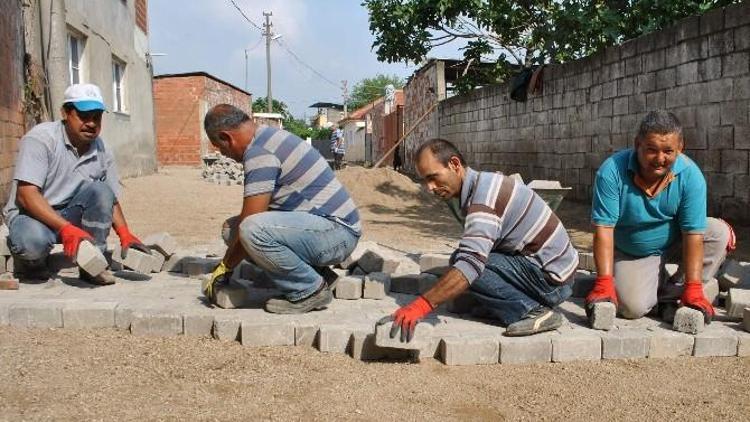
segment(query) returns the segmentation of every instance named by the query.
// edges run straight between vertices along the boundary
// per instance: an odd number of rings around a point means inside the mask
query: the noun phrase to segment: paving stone
[[[183,273],[183,262],[186,258],[186,254],[182,252],[178,251],[171,255],[164,263],[162,267],[162,271],[178,273]]]
[[[537,335],[526,337],[504,337],[500,339],[500,364],[517,364],[550,362],[552,354],[552,344],[550,335],[538,334]]]
[[[446,304],[446,311],[457,314],[469,314],[475,308],[480,304],[473,295],[469,293],[463,293],[450,300]]]
[[[433,274],[427,273],[421,273],[418,280],[418,285],[419,293],[422,294],[426,292],[436,285],[439,279],[439,277]]]
[[[112,260],[120,263],[126,268],[144,274],[150,274],[154,266],[154,262],[152,256],[133,248],[129,248],[125,260],[121,256],[121,248],[119,244],[115,246],[112,255]]]
[[[167,313],[133,312],[132,319],[130,326],[131,333],[135,335],[153,336],[164,337],[181,335],[183,332],[183,323],[181,315]]]
[[[597,271],[596,267],[593,253],[589,252],[579,252],[579,263],[578,268],[584,270],[594,273]]]
[[[376,272],[377,273],[371,273],[365,276],[364,279],[362,297],[368,299],[384,299],[390,291],[391,278],[389,274]]]
[[[63,328],[111,328],[115,327],[115,310],[117,307],[117,302],[71,302],[65,304],[62,309]]]
[[[335,289],[335,297],[338,299],[343,299],[354,300],[362,298],[363,285],[364,281],[362,276],[347,276],[339,279]]]
[[[6,303],[0,302],[0,326],[8,326],[9,324],[9,313],[10,307],[14,304],[12,303]]]
[[[746,331],[750,332],[750,308],[745,308],[743,311],[743,326],[745,330]]]
[[[735,288],[749,284],[746,280],[749,278],[746,272],[746,268],[736,261],[731,259],[727,259],[722,266],[717,277],[719,287],[721,291],[727,291],[732,288]]]
[[[377,346],[375,343],[375,334],[370,332],[363,332],[355,332],[351,335],[350,346],[348,352],[351,357],[357,360],[366,361],[384,359],[387,355],[386,350]]]
[[[247,307],[250,302],[249,293],[245,287],[232,284],[220,287],[216,292],[216,305],[224,309],[233,309]]]
[[[355,248],[351,255],[339,264],[341,268],[348,269],[354,266],[368,249],[377,249],[381,248],[374,242],[368,241],[360,241]]]
[[[5,271],[12,273],[13,273],[15,268],[14,263],[14,258],[11,256],[7,256],[5,262]]]
[[[601,337],[593,335],[578,335],[566,332],[565,335],[555,336],[551,338],[552,350],[552,362],[563,362],[587,360],[600,360],[602,356],[602,342]]]
[[[671,358],[683,356],[692,356],[694,344],[694,336],[659,327],[649,328],[649,345],[648,358]]]
[[[214,316],[210,314],[205,314],[187,313],[182,316],[183,322],[183,332],[185,336],[206,337],[211,337],[214,324]]]
[[[6,261],[8,257],[0,255],[0,272],[5,272],[6,270]]]
[[[591,312],[590,322],[593,329],[602,330],[612,330],[616,316],[616,305],[610,302],[597,302],[599,303],[594,303]]]
[[[293,325],[284,323],[263,323],[242,321],[240,337],[242,346],[291,346],[295,344],[295,328]]]
[[[739,319],[743,318],[743,313],[745,308],[750,307],[750,290],[747,290],[735,288],[730,288],[728,296],[725,306],[728,317],[735,319]]]
[[[165,257],[170,257],[176,252],[178,245],[175,239],[167,232],[158,232],[150,235],[143,239],[143,244],[152,249],[155,249]]]
[[[497,338],[486,338],[448,337],[441,340],[438,353],[442,362],[447,365],[466,365],[489,364],[498,364],[500,357],[500,350],[499,343]]]
[[[191,277],[197,277],[202,275],[211,273],[214,267],[218,264],[218,260],[214,260],[205,258],[190,257],[192,258],[187,258],[182,261],[182,265],[183,273]]]
[[[363,276],[367,274],[363,269],[356,265],[351,269],[350,274],[350,275],[355,276]]]
[[[675,314],[673,324],[673,329],[676,331],[695,335],[704,330],[705,324],[703,312],[684,306],[678,309]]]
[[[738,335],[738,346],[737,357],[746,357],[750,356],[750,334],[742,332],[738,332],[737,337]]]
[[[233,317],[215,316],[212,334],[214,338],[223,341],[239,341],[240,337],[240,331],[241,321]]]
[[[295,346],[303,346],[314,347],[319,329],[318,325],[295,325]]]
[[[623,359],[644,358],[648,356],[650,340],[646,330],[625,329],[623,330],[614,330],[602,335],[602,359]]]
[[[679,269],[679,265],[678,264],[670,263],[666,263],[664,267],[667,277],[674,277],[677,273]]]
[[[101,251],[88,240],[84,240],[79,243],[79,245],[76,257],[76,261],[77,265],[89,274],[93,276],[97,276],[107,269],[108,265],[107,260]]]
[[[415,329],[413,337],[410,342],[401,342],[400,332],[396,334],[395,338],[390,338],[390,332],[392,323],[389,323],[377,325],[375,334],[376,336],[376,345],[379,347],[385,347],[412,350],[418,350],[426,348],[430,346],[433,328],[431,324],[427,322],[422,322],[418,323]]]
[[[3,272],[5,273],[0,274],[0,290],[19,290],[19,280],[14,277],[12,273],[8,272]]]
[[[693,356],[700,357],[709,357],[736,356],[738,351],[738,337],[736,333],[729,329],[723,327],[719,328],[711,328],[695,336],[695,340]]]
[[[115,309],[115,324],[116,328],[126,330],[130,330],[131,322],[132,324],[133,315],[135,311],[129,307],[119,304]]]
[[[405,275],[395,276],[391,278],[391,284],[390,288],[391,292],[410,294],[415,295],[419,294],[419,280],[420,274],[407,274]]]
[[[572,286],[573,291],[572,296],[578,298],[585,298],[593,287],[594,283],[596,279],[596,275],[585,273],[579,270],[575,275],[575,281]]]
[[[0,227],[0,256],[10,256],[11,254],[7,239],[9,234],[9,230],[5,224],[1,224]]]
[[[351,326],[341,325],[325,325],[320,327],[317,335],[316,344],[317,349],[322,352],[341,353],[346,353],[352,332]]]
[[[367,273],[376,272],[384,272],[390,274],[395,273],[401,263],[401,261],[394,252],[383,250],[376,250],[368,249],[357,262],[358,266]]]
[[[151,272],[156,273],[161,272],[165,262],[165,257],[159,251],[152,249],[151,255],[152,259],[153,265]]]
[[[8,320],[10,326],[20,328],[61,328],[63,324],[61,305],[41,302],[39,303],[30,303],[11,305],[9,309]]]
[[[440,276],[447,272],[449,268],[450,254],[424,254],[420,256],[419,263],[420,273],[428,273]]]

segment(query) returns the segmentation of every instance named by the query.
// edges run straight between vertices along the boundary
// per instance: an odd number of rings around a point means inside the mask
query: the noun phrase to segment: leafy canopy
[[[375,77],[362,79],[354,85],[348,103],[348,109],[350,112],[359,108],[386,94],[385,93],[385,86],[392,85],[397,89],[403,88],[404,84],[404,80],[396,75],[391,75],[377,74]]]

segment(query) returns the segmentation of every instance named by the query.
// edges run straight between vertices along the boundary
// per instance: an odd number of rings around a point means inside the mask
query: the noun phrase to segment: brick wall
[[[23,39],[22,24],[23,20],[21,2],[12,0],[0,15],[0,76],[0,130],[0,204],[4,205],[7,199],[12,177],[18,146],[18,142],[25,132],[24,116],[22,112],[23,90],[24,83],[23,74]]]
[[[148,33],[147,8],[147,0],[135,0],[135,20],[136,24],[144,33]]]
[[[410,79],[404,89],[405,102],[404,111],[404,121],[405,131],[416,125],[414,129],[403,142],[404,148],[404,167],[409,171],[414,172],[414,152],[424,141],[438,136],[438,110],[434,110],[419,123],[418,119],[436,102],[445,99],[444,72],[444,63],[438,61],[424,67],[416,72]]]
[[[632,40],[593,56],[563,65],[549,66],[544,70],[542,94],[531,96],[526,103],[509,100],[506,86],[487,87],[463,96],[449,98],[440,104],[438,135],[456,142],[472,166],[482,169],[521,173],[524,179],[556,179],[573,188],[572,197],[582,201],[590,201],[593,177],[601,162],[615,151],[632,146],[634,135],[640,120],[648,110],[660,108],[674,112],[683,122],[687,154],[699,163],[709,184],[709,213],[744,222],[750,221],[750,177],[748,170],[750,147],[750,1],[711,11],[702,16],[686,18],[670,28]]]

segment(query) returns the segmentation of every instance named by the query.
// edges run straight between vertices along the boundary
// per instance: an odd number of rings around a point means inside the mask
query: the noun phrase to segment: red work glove
[[[698,280],[694,280],[685,282],[683,293],[680,300],[682,305],[701,311],[704,315],[705,322],[709,324],[715,313],[713,306],[706,298],[704,294],[702,281]]]
[[[586,297],[585,302],[587,306],[594,303],[607,301],[611,302],[617,306],[618,304],[618,300],[614,283],[614,277],[611,275],[606,275],[602,276],[598,276],[595,281],[593,288]]]
[[[128,249],[132,247],[145,253],[150,255],[150,251],[136,236],[131,233],[126,225],[124,225],[114,229],[120,239],[121,249],[121,258],[124,259],[126,258]]]
[[[378,321],[378,326],[393,320],[390,333],[390,338],[395,338],[400,329],[401,334],[400,338],[401,342],[408,342],[412,340],[417,323],[434,309],[432,306],[423,296],[419,296],[418,298],[409,304],[400,308],[390,316],[385,317]]]
[[[65,255],[71,260],[75,260],[79,244],[83,240],[88,240],[93,241],[93,237],[85,231],[71,223],[68,223],[60,229],[59,234],[62,241]]]

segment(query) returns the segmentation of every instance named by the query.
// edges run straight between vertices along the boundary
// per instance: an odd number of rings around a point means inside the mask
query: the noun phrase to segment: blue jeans
[[[507,255],[493,252],[489,255],[484,272],[470,285],[470,293],[483,305],[487,308],[492,317],[507,325],[518,321],[524,317],[532,310],[542,305],[552,308],[558,305],[571,296],[572,290],[570,283],[560,284],[547,280],[542,270],[522,255]]]
[[[116,199],[111,189],[105,182],[86,182],[64,208],[57,210],[58,214],[70,222],[92,235],[95,245],[104,251],[106,247],[106,240],[112,224],[113,207]],[[22,213],[14,217],[9,224],[9,246],[14,256],[27,262],[38,263],[47,257],[55,243],[58,243],[58,234],[43,223],[26,214]]]
[[[264,270],[288,300],[295,301],[308,297],[317,291],[323,282],[323,277],[312,267],[339,264],[352,253],[360,238],[343,225],[325,218],[305,212],[268,211],[247,217],[239,226],[239,235],[241,243],[253,263]]]

